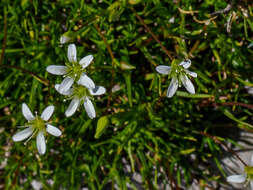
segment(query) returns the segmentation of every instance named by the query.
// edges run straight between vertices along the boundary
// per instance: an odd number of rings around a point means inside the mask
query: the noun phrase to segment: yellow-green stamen
[[[46,125],[44,120],[40,117],[36,115],[35,119],[25,124],[25,127],[31,127],[33,128],[33,132],[31,136],[26,140],[24,144],[26,145],[26,144],[33,136],[38,135],[36,134],[40,131],[43,131],[45,135],[46,131]]]
[[[33,129],[35,134],[36,133],[39,131],[44,131],[45,133],[46,129],[46,126],[45,121],[41,118],[42,117],[36,116],[34,120],[30,121],[25,125],[27,126],[31,126]]]
[[[66,63],[67,69],[67,73],[66,75],[72,78],[75,78],[79,79],[81,75],[85,70],[86,69],[83,69],[81,65],[77,62],[70,62],[72,63],[68,62],[70,63]]]
[[[82,100],[83,98],[88,96],[89,98],[90,94],[89,90],[85,87],[81,85],[77,85],[79,86],[74,86],[73,89],[74,89],[73,92],[73,96],[77,97],[78,99]]]
[[[246,175],[247,173],[247,178],[250,178],[248,179],[253,180],[253,167],[251,166],[245,166],[245,168],[244,168]]]
[[[182,75],[188,75],[188,73],[186,73],[185,68],[181,65],[179,65],[179,60],[173,60],[171,64],[171,70],[169,76],[168,74],[168,79],[175,78],[177,78],[179,83],[179,87],[181,86],[181,82],[180,77]]]

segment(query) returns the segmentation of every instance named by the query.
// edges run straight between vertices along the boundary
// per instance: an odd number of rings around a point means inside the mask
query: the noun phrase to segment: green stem
[[[26,73],[34,77],[34,78],[47,86],[49,86],[50,83],[49,80],[46,79],[41,77],[35,73],[25,69],[17,66],[7,65],[0,65],[0,69],[3,68],[10,68],[14,69],[19,70],[24,73]]]

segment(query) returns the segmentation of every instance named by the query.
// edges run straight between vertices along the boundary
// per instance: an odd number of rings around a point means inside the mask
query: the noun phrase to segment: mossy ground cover
[[[197,1],[191,0],[145,0],[111,0],[49,1],[29,0],[13,1],[3,0],[0,4],[0,113],[0,170],[0,186],[4,189],[30,189],[32,180],[39,180],[43,185],[43,189],[80,189],[85,186],[91,189],[113,189],[116,185],[120,189],[138,189],[132,179],[133,173],[140,173],[142,180],[142,188],[147,189],[162,189],[167,183],[174,189],[187,189],[195,179],[203,189],[211,188],[214,181],[218,184],[224,184],[226,175],[220,164],[220,157],[226,152],[236,155],[226,144],[231,143],[236,146],[235,134],[229,133],[230,129],[237,128],[252,132],[252,102],[253,73],[253,11],[252,2],[245,0],[236,1],[216,0]],[[45,69],[50,65],[63,65],[68,62],[67,52],[69,43],[76,44],[78,60],[87,55],[93,55],[94,59],[86,71],[96,84],[106,88],[106,94],[92,99],[96,112],[96,118],[90,120],[82,105],[72,117],[66,117],[64,113],[70,103],[68,99],[57,92],[54,85],[62,82],[62,77],[49,74]],[[26,143],[13,141],[12,137],[26,121],[22,114],[21,105],[25,102],[33,112],[41,113],[46,106],[54,104],[55,108],[51,121],[63,132],[59,138],[46,135],[47,152],[43,155],[38,154],[35,137]],[[171,80],[168,76],[157,73],[156,68],[159,64],[169,66],[174,62],[180,62],[187,59],[191,60],[190,70],[197,73],[198,77],[191,80],[195,88],[195,94],[189,94],[182,85],[171,99],[165,96]],[[69,42],[61,45],[60,40],[62,36],[69,38]],[[49,184],[48,179],[53,180],[54,184]],[[211,162],[217,164],[215,170]],[[126,165],[131,167],[126,171]]]

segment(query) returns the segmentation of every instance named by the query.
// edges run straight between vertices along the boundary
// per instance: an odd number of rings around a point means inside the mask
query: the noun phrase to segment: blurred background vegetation
[[[253,87],[253,55],[253,11],[252,2],[245,0],[232,1],[220,0],[108,0],[82,0],[78,1],[62,0],[51,1],[27,0],[2,0],[0,4],[0,54],[0,189],[31,189],[31,182],[35,180],[40,181],[45,189],[80,189],[84,187],[91,189],[166,189],[166,185],[174,189],[188,189],[194,180],[203,189],[218,189],[220,184],[224,184],[226,175],[219,161],[225,151],[229,151],[227,144],[231,143],[236,147],[235,134],[229,133],[230,129],[239,128],[252,132],[252,97],[247,87]],[[90,54],[94,55],[94,61],[88,68],[89,75],[97,85],[106,86],[107,94],[95,99],[97,118],[90,120],[82,107],[73,117],[66,118],[64,113],[69,103],[54,89],[54,85],[63,79],[46,73],[46,67],[53,64],[62,65],[67,61],[67,44],[61,45],[60,38],[65,33],[77,47],[78,59]],[[64,134],[59,138],[47,136],[47,152],[42,157],[38,155],[34,137],[25,147],[23,143],[14,143],[11,138],[18,130],[17,126],[23,125],[25,120],[21,112],[21,105],[25,101],[32,111],[40,113],[48,104],[54,104],[56,109],[51,122],[60,128]],[[191,70],[198,73],[198,78],[193,81],[196,91],[196,95],[190,95],[181,88],[174,97],[169,99],[165,96],[170,80],[154,71],[157,65],[170,65],[172,59],[182,60],[186,58],[192,59]],[[152,34],[167,48],[170,58],[163,50]],[[137,185],[136,176],[140,179]],[[149,27],[145,28],[144,23]]]

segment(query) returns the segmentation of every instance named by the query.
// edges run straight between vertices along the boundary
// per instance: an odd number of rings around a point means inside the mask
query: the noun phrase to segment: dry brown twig
[[[244,166],[248,166],[247,165],[234,150],[228,147],[225,143],[218,139],[218,137],[214,136],[211,135],[205,132],[199,132],[199,134],[200,134],[207,137],[212,139],[215,143],[222,145],[224,148],[225,146],[225,149],[237,157],[241,162]]]
[[[188,14],[192,15],[194,21],[198,23],[207,25],[213,20],[217,18],[217,16],[215,16],[205,20],[201,20],[197,19],[197,17],[193,14],[200,12],[196,10],[184,10],[180,8],[178,8],[179,12],[184,14]]]
[[[20,67],[11,65],[0,65],[0,69],[3,68],[10,68],[18,70],[24,73],[26,73],[32,76],[47,86],[49,86],[49,80],[46,79],[41,77],[35,73],[33,72]]]
[[[133,8],[131,8],[131,9],[137,18],[140,22],[145,28],[148,32],[149,33],[150,33],[154,40],[159,44],[162,49],[170,59],[172,62],[173,58],[171,54],[172,53],[168,51],[164,45],[163,47],[163,45],[159,39],[158,38],[145,23],[143,19],[139,16]]]
[[[225,6],[227,7],[221,10],[217,11],[216,11],[210,14],[210,16],[215,16],[221,14],[227,13],[228,12],[232,9],[233,5],[233,0],[231,0],[227,6]]]
[[[2,65],[4,57],[6,47],[7,37],[7,19],[6,6],[4,9],[4,33],[3,31],[4,35],[2,46],[2,50],[0,60],[0,65]]]
[[[111,48],[103,34],[101,30],[96,23],[95,25],[94,23],[94,26],[102,39],[104,42],[109,53],[112,60],[112,67],[111,76],[112,74],[110,85],[110,90],[108,99],[107,104],[107,110],[109,109],[111,100],[112,98],[112,90],[114,82],[115,74],[115,66],[116,60],[111,49]]]
[[[221,102],[223,103],[210,102],[210,99],[209,101],[205,101],[204,103],[204,101],[199,104],[200,107],[211,106],[215,107],[224,106],[238,106],[245,107],[251,109],[253,109],[253,104],[249,104],[238,102]]]

